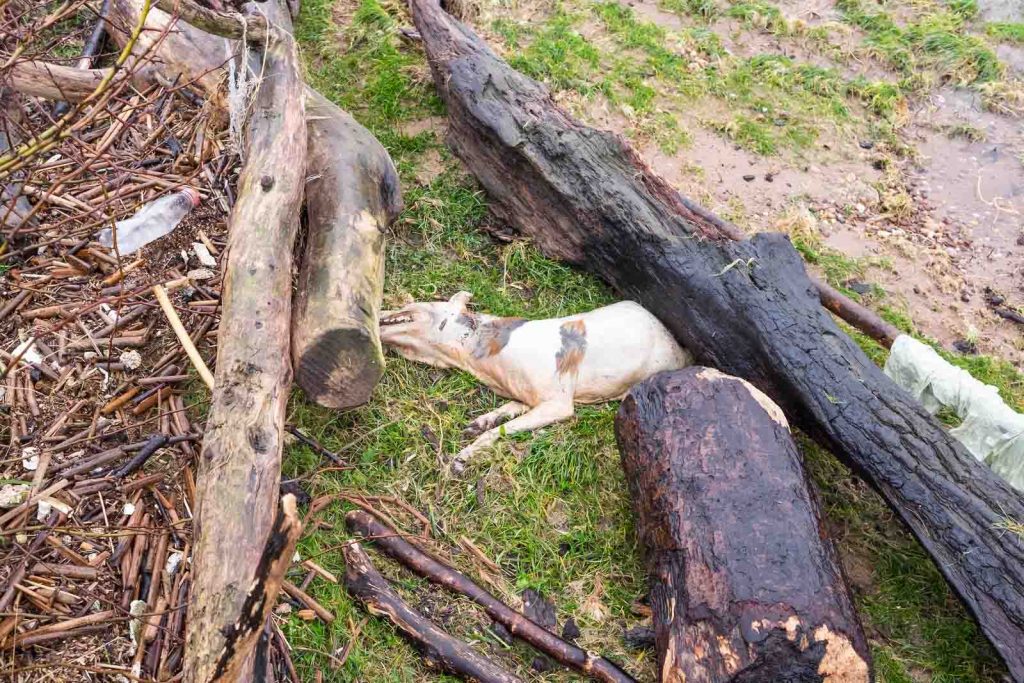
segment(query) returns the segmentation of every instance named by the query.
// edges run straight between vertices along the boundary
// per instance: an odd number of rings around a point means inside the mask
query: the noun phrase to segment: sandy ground
[[[690,126],[694,144],[674,155],[665,155],[652,144],[641,148],[642,157],[660,174],[722,215],[741,214],[736,220],[752,230],[773,230],[787,212],[809,208],[827,245],[854,257],[870,257],[879,264],[868,268],[866,283],[880,285],[889,295],[884,303],[907,310],[919,331],[951,349],[956,342],[975,341],[978,351],[1003,357],[1020,367],[1024,364],[1024,327],[996,315],[987,302],[986,291],[998,292],[1011,307],[1024,307],[1024,120],[985,111],[978,95],[964,89],[940,88],[923,101],[914,102],[900,136],[912,152],[899,168],[913,202],[910,216],[896,224],[880,211],[878,153],[866,140],[826,139],[800,161],[755,155],[696,125]],[[885,71],[878,64],[860,59],[832,65],[827,57],[789,45],[771,35],[743,33],[740,40],[727,21],[712,26],[728,49],[736,54],[781,53],[801,61],[839,68],[847,76],[877,77]],[[799,18],[810,24],[837,19],[831,0],[785,1],[777,4],[790,19]],[[685,25],[678,16],[659,9],[656,0],[628,2],[641,17],[669,29]],[[1024,5],[1016,0],[982,1],[983,19],[1019,21]],[[593,124],[624,131],[623,119],[599,107],[585,114]],[[999,53],[1011,72],[1024,71],[1024,49],[1001,46]],[[949,134],[958,125],[983,131],[983,139],[973,140]],[[684,112],[692,122],[700,112]],[[852,29],[848,40],[860,40]]]

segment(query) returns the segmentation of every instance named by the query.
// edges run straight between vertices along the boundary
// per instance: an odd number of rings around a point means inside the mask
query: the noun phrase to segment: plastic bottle
[[[132,217],[116,223],[118,253],[122,255],[132,254],[151,242],[171,232],[185,216],[200,203],[200,196],[194,188],[186,187],[179,191],[162,197],[144,206]],[[98,240],[104,246],[113,247],[112,228],[106,228],[98,233]]]

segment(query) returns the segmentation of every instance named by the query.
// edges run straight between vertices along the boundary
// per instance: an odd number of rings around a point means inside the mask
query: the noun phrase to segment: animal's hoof
[[[451,470],[454,475],[458,476],[464,473],[466,465],[466,463],[460,459],[456,458],[451,464]]]

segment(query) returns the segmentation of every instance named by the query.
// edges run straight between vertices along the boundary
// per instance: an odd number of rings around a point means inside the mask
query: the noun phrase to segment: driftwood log
[[[307,89],[308,143],[308,180],[305,187],[305,208],[309,226],[301,262],[292,318],[292,353],[296,383],[318,404],[332,408],[351,408],[367,402],[383,371],[384,359],[379,338],[378,321],[383,288],[384,260],[384,230],[397,216],[402,206],[397,174],[389,155],[373,135],[345,112],[314,91]]]
[[[819,509],[781,409],[748,383],[707,368],[693,367],[681,371],[659,374],[634,387],[623,402],[616,420],[616,432],[637,521],[637,531],[649,576],[660,680],[712,683],[740,681],[867,681],[871,678],[869,651],[831,544],[820,532]]]
[[[520,678],[502,668],[465,643],[454,638],[408,606],[370,562],[369,558],[357,542],[349,540],[342,548],[345,561],[344,585],[351,594],[363,603],[371,614],[385,618],[421,652],[428,666],[451,673],[466,680],[484,683],[522,683]]]
[[[348,114],[308,86],[304,88],[307,114],[307,181],[305,186],[306,234],[292,316],[292,357],[296,383],[316,402],[331,408],[351,408],[367,402],[385,366],[377,324],[383,287],[384,231],[402,209],[401,194],[393,162],[377,140]],[[223,105],[223,64],[237,49],[237,42],[221,36],[241,36],[238,19],[183,1],[181,18],[193,18],[220,35],[207,33],[155,8],[146,23],[155,33],[175,22],[163,41],[146,43],[160,80],[171,83],[179,78],[200,88],[214,104]],[[115,15],[127,23],[138,18],[140,0],[113,0]],[[266,34],[259,17],[250,17],[246,36],[255,48]],[[172,8],[178,0],[163,0],[158,6]]]
[[[237,621],[223,630],[225,644],[216,663],[212,677],[207,680],[231,682],[238,680],[242,676],[250,654],[263,630],[270,611],[276,603],[287,570],[293,560],[297,543],[301,534],[302,526],[297,513],[295,496],[288,494],[282,497],[280,510],[269,534]]]
[[[488,616],[505,627],[512,635],[522,640],[561,664],[581,672],[593,679],[607,683],[635,683],[634,679],[610,661],[564,640],[502,602],[464,575],[421,550],[372,515],[362,510],[353,510],[346,515],[346,525],[350,531],[357,534],[391,557],[423,578],[464,596],[484,608]]]
[[[1024,498],[965,451],[919,403],[889,380],[823,309],[797,252],[784,235],[762,233],[744,241],[730,241],[714,224],[686,207],[678,192],[651,171],[620,136],[582,126],[556,105],[542,86],[507,66],[480,38],[441,9],[437,0],[411,0],[414,19],[449,118],[449,144],[487,191],[496,214],[532,238],[547,255],[586,268],[655,314],[702,363],[748,380],[778,402],[792,421],[829,449],[875,487],[925,547],[1019,681],[1024,677],[1024,538],[1001,531],[1001,522],[1024,519]]]
[[[230,625],[238,623],[267,538],[271,534],[278,497],[285,411],[291,383],[289,347],[292,257],[305,178],[306,134],[303,89],[296,45],[290,34],[291,19],[281,0],[272,0],[259,6],[279,30],[255,53],[255,68],[264,74],[255,95],[247,131],[245,163],[240,174],[237,199],[229,220],[229,255],[225,270],[219,339],[214,390],[202,449],[196,493],[194,566],[195,574],[189,611],[185,668],[186,681],[207,682],[218,673]]]

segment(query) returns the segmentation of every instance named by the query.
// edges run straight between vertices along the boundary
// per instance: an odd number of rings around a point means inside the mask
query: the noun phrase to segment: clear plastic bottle
[[[179,191],[162,197],[144,206],[132,217],[116,223],[118,253],[122,255],[132,254],[151,242],[171,232],[185,216],[200,203],[200,196],[194,188],[186,187]],[[98,240],[104,246],[113,247],[113,236],[111,227],[98,232]]]

